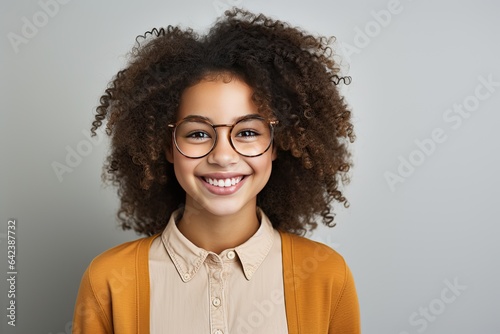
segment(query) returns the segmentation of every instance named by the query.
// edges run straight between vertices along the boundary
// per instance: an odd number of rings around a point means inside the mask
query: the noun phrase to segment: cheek
[[[194,175],[194,170],[196,166],[196,161],[187,158],[183,156],[178,152],[174,152],[172,156],[172,161],[174,168],[175,175],[180,185],[185,189],[189,178]]]
[[[252,166],[255,172],[259,174],[262,178],[262,182],[267,183],[268,180],[270,176],[272,168],[272,155],[267,155],[264,157],[260,157],[263,158],[258,161],[253,162],[253,166]]]

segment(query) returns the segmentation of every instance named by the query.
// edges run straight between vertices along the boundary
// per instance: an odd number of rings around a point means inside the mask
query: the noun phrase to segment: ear
[[[172,163],[172,165],[174,161],[173,157],[173,153],[172,148],[173,147],[169,146],[165,149],[165,156],[168,162]]]

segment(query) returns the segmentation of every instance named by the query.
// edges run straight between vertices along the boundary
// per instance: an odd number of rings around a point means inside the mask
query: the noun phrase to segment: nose
[[[217,141],[215,146],[208,156],[208,161],[210,164],[214,164],[218,165],[222,167],[226,167],[230,165],[238,162],[240,158],[239,154],[234,150],[230,142],[230,129],[226,127],[220,127],[216,129],[217,133]]]

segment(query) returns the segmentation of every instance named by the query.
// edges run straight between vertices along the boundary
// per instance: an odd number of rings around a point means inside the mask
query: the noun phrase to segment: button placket
[[[211,332],[215,334],[223,334],[226,330],[226,322],[223,302],[224,302],[223,296],[224,288],[223,262],[219,258],[215,259],[212,257],[211,261],[207,261],[208,276],[210,291],[209,301]]]

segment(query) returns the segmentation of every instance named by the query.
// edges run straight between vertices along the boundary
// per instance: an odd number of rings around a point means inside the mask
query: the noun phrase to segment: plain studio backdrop
[[[178,1],[98,1],[60,0],[4,1],[0,5],[0,44],[1,52],[0,187],[1,311],[2,333],[70,333],[74,302],[81,277],[92,258],[114,245],[138,238],[136,234],[119,230],[115,216],[119,203],[114,188],[101,186],[101,167],[108,150],[108,139],[103,135],[89,140],[89,127],[99,99],[111,77],[126,64],[126,53],[134,46],[136,36],[155,27],[179,25],[203,32],[232,4],[285,21],[319,35],[336,36],[335,50],[342,59],[343,72],[352,77],[352,85],[340,87],[353,111],[357,139],[353,146],[354,164],[351,184],[345,188],[351,208],[335,207],[337,226],[332,229],[320,228],[309,236],[334,248],[346,258],[354,274],[360,300],[363,333],[385,334],[441,333],[500,333],[500,176],[500,130],[500,82],[499,3],[492,0],[472,1],[384,0],[370,1],[200,0]],[[9,326],[7,266],[7,220],[16,218],[16,327]]]

